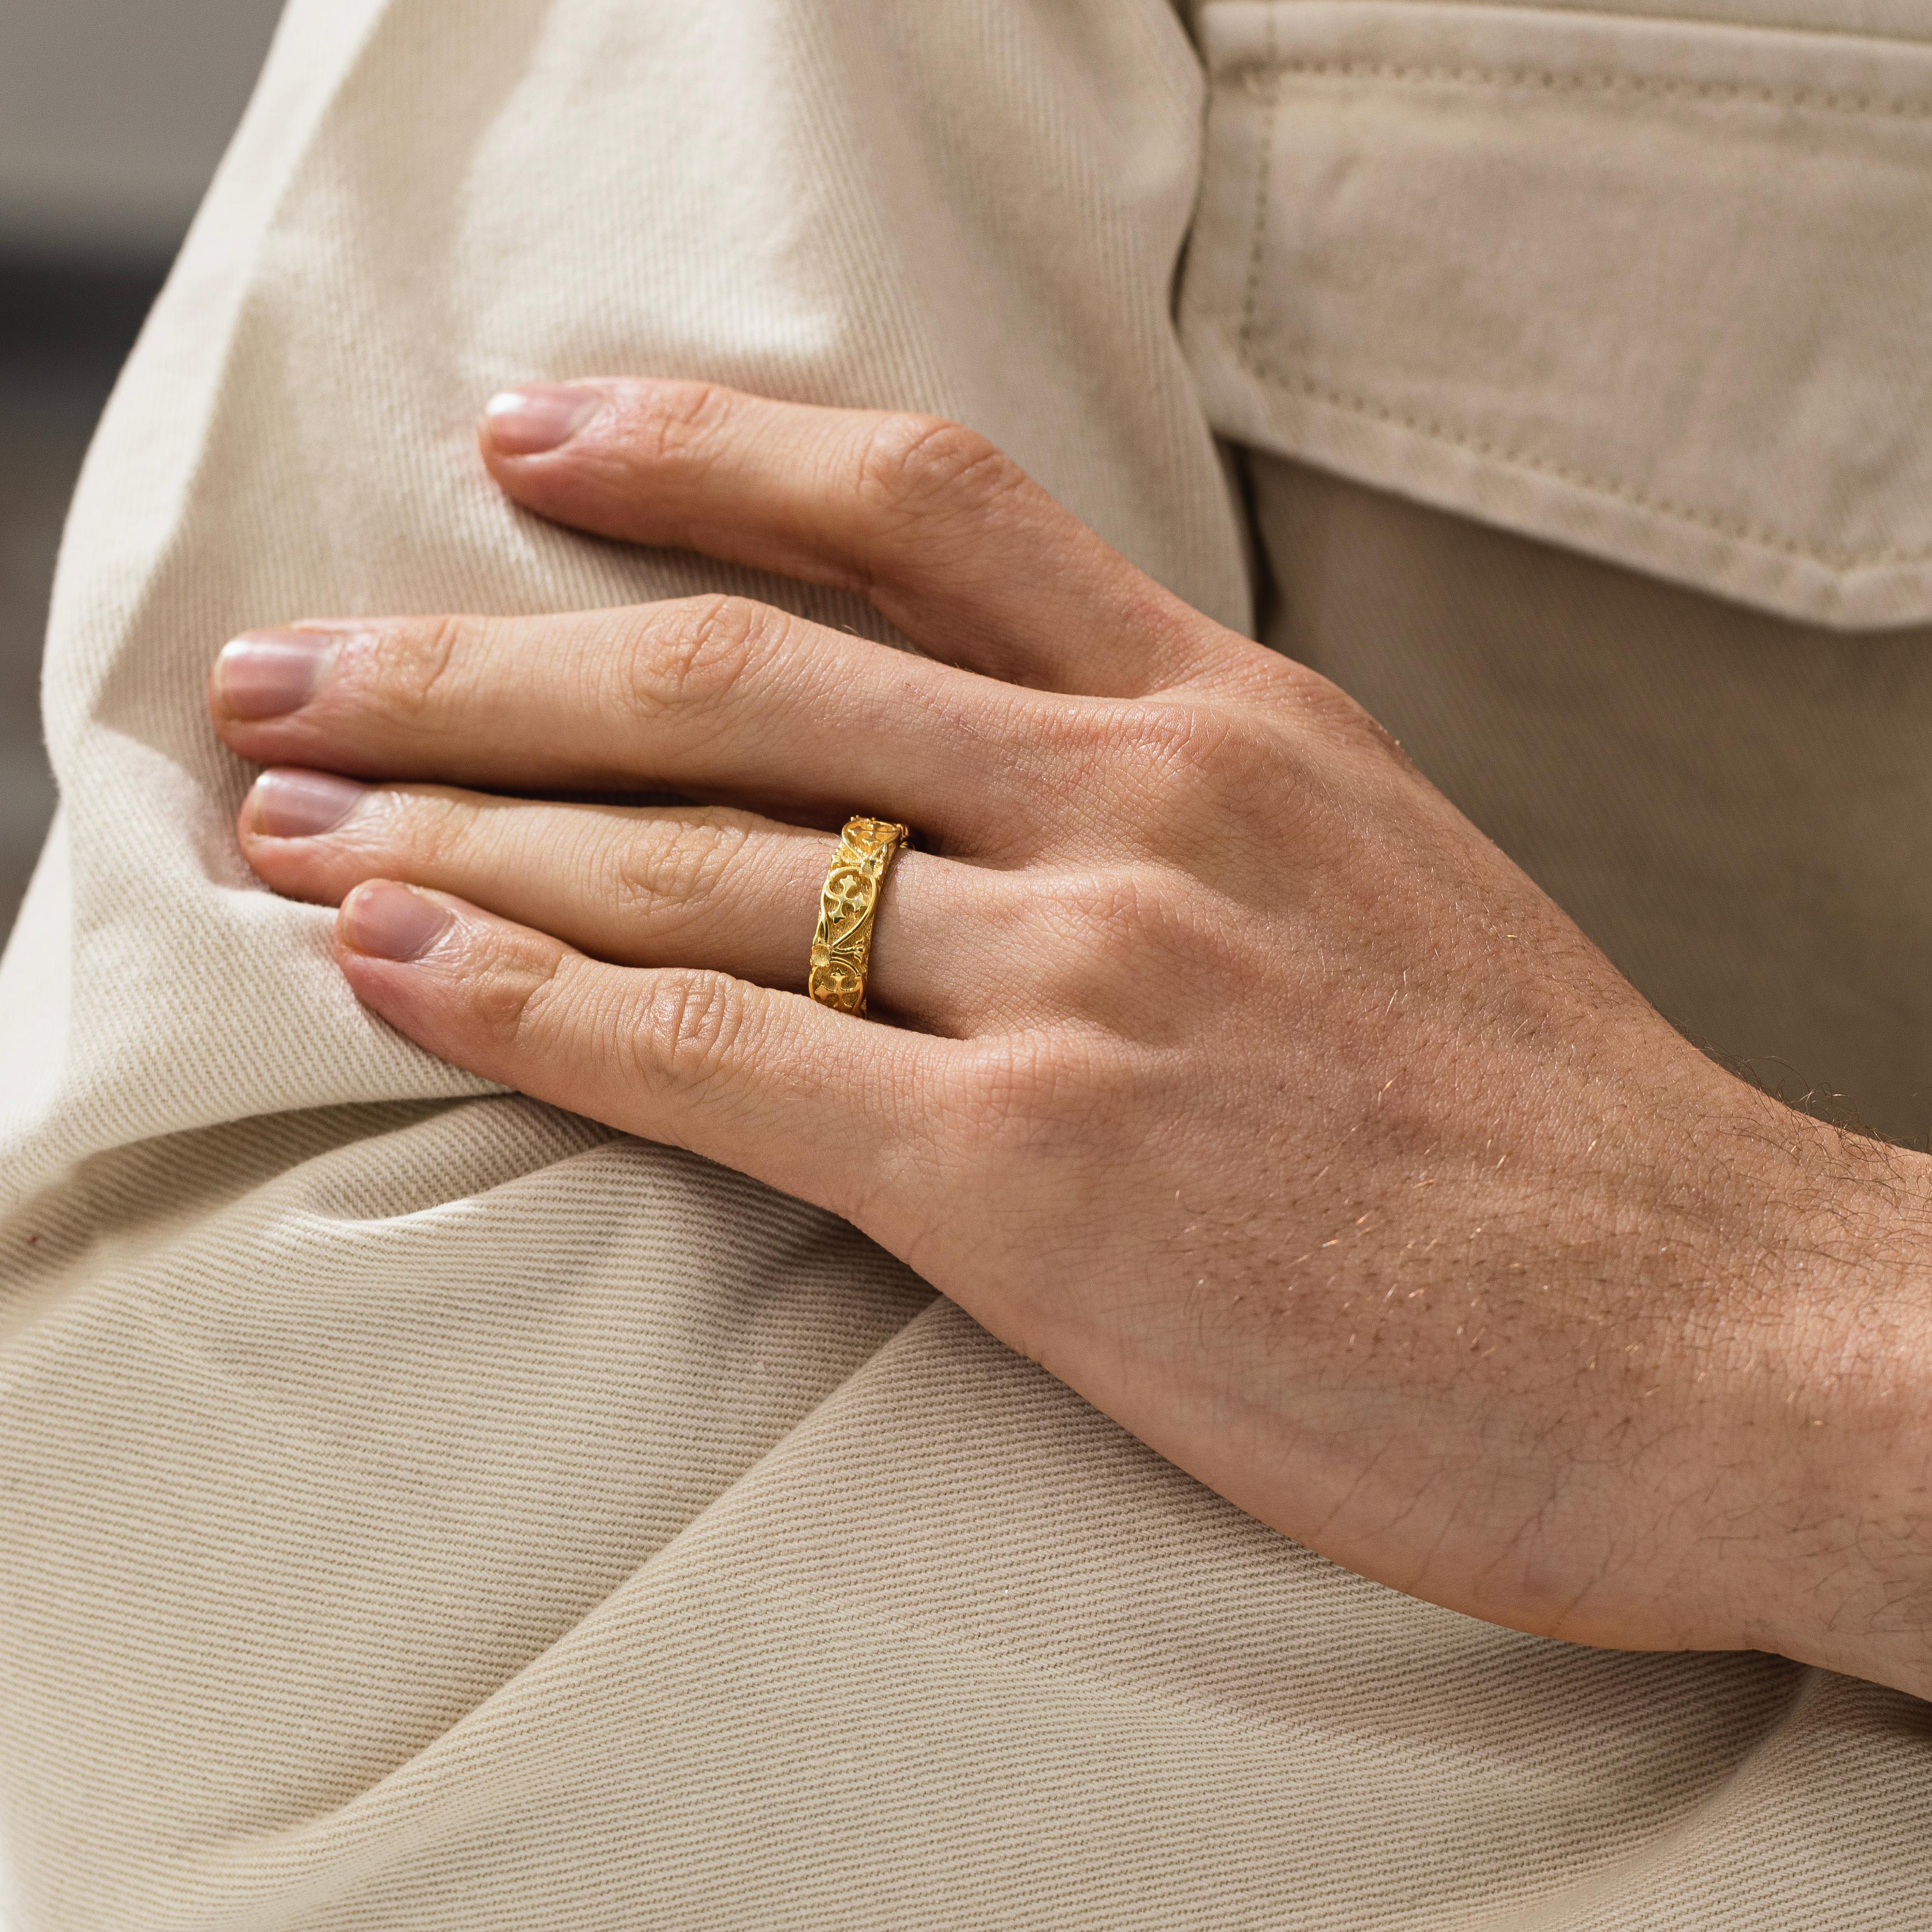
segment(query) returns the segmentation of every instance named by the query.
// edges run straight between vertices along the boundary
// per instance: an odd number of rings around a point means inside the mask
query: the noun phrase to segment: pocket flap
[[[1790,616],[1852,628],[1932,620],[1932,46],[1857,36],[1430,0],[1218,0],[1202,16],[1213,87],[1203,194],[1181,294],[1182,334],[1212,420],[1220,433],[1467,514]]]

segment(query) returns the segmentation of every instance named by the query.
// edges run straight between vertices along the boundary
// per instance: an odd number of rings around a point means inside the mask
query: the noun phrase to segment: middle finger
[[[224,650],[212,679],[210,705],[224,741],[250,760],[495,788],[586,791],[670,790],[694,797],[728,799],[834,824],[853,809],[906,820],[940,844],[1001,855],[1028,848],[1039,786],[1064,760],[1052,748],[1082,713],[1106,702],[1026,690],[818,626],[744,598],[702,596],[627,610],[538,619],[400,619],[246,634]]]

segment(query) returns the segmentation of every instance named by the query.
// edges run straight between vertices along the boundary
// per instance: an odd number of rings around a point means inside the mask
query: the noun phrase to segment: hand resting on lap
[[[520,503],[568,525],[860,590],[927,656],[914,656],[722,596],[538,620],[441,616],[314,622],[237,640],[217,664],[211,702],[226,742],[268,770],[242,812],[243,850],[275,890],[340,907],[338,960],[362,1000],[437,1055],[625,1130],[686,1146],[849,1217],[999,1335],[1232,1502],[1358,1571],[1439,1603],[1534,1632],[1630,1647],[1760,1647],[1932,1693],[1924,1294],[1928,1162],[1789,1112],[1696,1052],[1339,689],[1180,604],[970,431],[934,419],[787,406],[702,384],[612,380],[512,398],[485,424],[485,460]],[[854,812],[906,821],[916,836],[884,886],[864,1020],[802,996],[819,890],[840,824]],[[668,809],[541,802],[544,794],[670,793],[700,802]]]

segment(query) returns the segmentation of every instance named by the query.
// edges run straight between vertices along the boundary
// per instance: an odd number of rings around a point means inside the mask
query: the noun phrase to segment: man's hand
[[[518,502],[566,524],[861,590],[929,656],[912,656],[728,596],[538,620],[440,616],[314,623],[236,640],[214,675],[214,716],[237,752],[271,764],[242,814],[247,856],[277,890],[340,904],[339,960],[362,999],[435,1054],[556,1104],[705,1154],[847,1216],[1004,1337],[1216,1490],[1354,1569],[1437,1602],[1523,1629],[1623,1647],[1761,1647],[1932,1694],[1932,1530],[1926,1521],[1928,1162],[1787,1112],[1692,1050],[1339,689],[1179,604],[967,430],[933,420],[784,406],[707,386],[612,380],[502,400],[485,429],[485,460]],[[827,1010],[800,994],[832,829],[854,812],[907,821],[919,836],[885,886],[871,976],[872,1022]],[[501,795],[670,790],[706,806],[628,810]]]

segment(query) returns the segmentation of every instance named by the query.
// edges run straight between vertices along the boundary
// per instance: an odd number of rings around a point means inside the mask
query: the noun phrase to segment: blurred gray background
[[[37,685],[46,601],[65,506],[96,418],[248,95],[281,7],[277,0],[0,0],[0,417],[9,425],[0,472],[0,936],[10,929],[54,802],[41,742]]]

